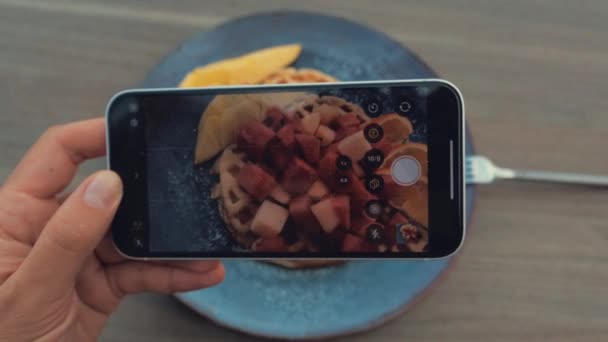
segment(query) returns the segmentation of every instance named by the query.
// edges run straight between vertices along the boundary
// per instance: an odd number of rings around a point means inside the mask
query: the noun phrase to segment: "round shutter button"
[[[421,175],[421,166],[419,162],[414,158],[410,156],[402,156],[394,161],[391,166],[391,174],[396,183],[400,185],[407,186],[415,184],[419,179]]]

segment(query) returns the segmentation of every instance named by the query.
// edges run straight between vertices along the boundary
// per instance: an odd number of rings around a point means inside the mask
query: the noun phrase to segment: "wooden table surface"
[[[5,178],[34,139],[51,124],[101,115],[111,94],[137,84],[160,59],[188,36],[237,16],[273,9],[303,9],[345,16],[381,29],[416,51],[444,76],[460,86],[466,99],[468,120],[479,152],[506,166],[608,174],[608,1],[450,1],[334,1],[314,0],[285,2],[277,0],[240,1],[139,1],[135,0],[75,1],[0,0],[0,180]],[[446,281],[428,298],[404,316],[375,331],[351,339],[356,341],[455,340],[511,341],[521,340],[608,341],[608,190],[570,186],[504,183],[478,188],[478,206],[464,250]],[[219,328],[190,312],[168,296],[142,295],[127,299],[108,326],[102,341],[242,341],[250,338]],[[86,164],[79,176],[104,165],[100,160]]]

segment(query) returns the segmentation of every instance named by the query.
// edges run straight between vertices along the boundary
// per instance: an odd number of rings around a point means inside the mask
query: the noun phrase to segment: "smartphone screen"
[[[110,168],[119,173],[125,185],[125,194],[112,228],[115,245],[127,256],[149,258],[429,258],[449,255],[459,247],[464,236],[462,167],[463,123],[462,99],[454,87],[443,81],[378,82],[176,90],[143,90],[122,92],[108,106],[108,150]]]

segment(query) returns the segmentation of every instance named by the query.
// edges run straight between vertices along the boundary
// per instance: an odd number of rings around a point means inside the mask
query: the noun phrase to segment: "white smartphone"
[[[107,111],[108,160],[110,168],[122,177],[125,188],[124,197],[112,226],[113,239],[120,252],[130,258],[169,259],[245,258],[250,259],[350,259],[441,258],[452,254],[460,247],[465,234],[463,158],[464,134],[464,109],[462,96],[454,85],[444,80],[431,79],[209,88],[127,90],[118,94],[110,101]]]

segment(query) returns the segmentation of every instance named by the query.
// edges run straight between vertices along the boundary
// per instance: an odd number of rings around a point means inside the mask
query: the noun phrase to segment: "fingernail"
[[[103,171],[94,178],[87,187],[84,194],[84,202],[90,207],[96,209],[101,209],[108,208],[116,204],[115,203],[121,195],[122,189],[122,184],[120,179],[114,172]]]

